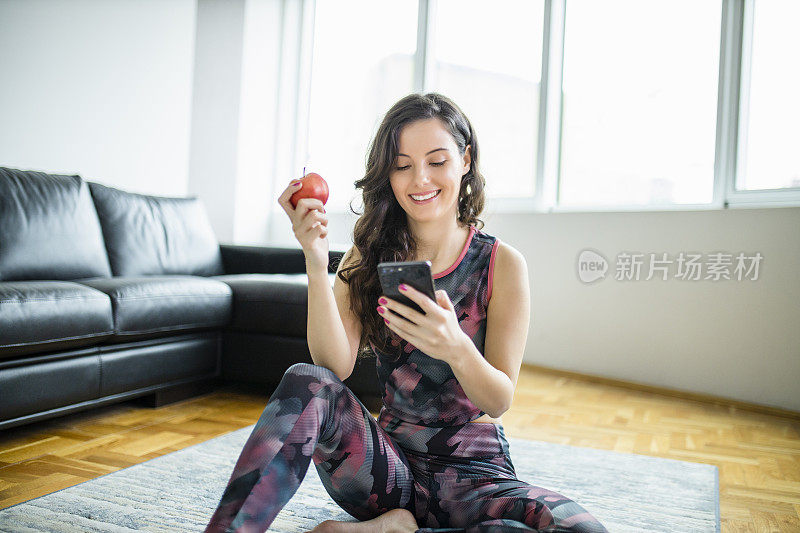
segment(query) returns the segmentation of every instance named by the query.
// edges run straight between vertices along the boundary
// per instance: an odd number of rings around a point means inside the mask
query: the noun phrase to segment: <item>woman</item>
[[[354,227],[354,245],[343,257],[332,289],[328,277],[327,215],[319,199],[301,199],[294,209],[288,200],[301,184],[295,179],[278,198],[305,253],[308,280],[308,344],[314,364],[298,363],[287,369],[244,447],[226,489],[206,531],[264,531],[300,485],[312,458],[322,481],[333,500],[361,523],[326,520],[313,531],[468,531],[607,531],[596,519],[576,503],[560,494],[517,480],[500,417],[510,406],[521,364],[529,322],[529,287],[525,260],[518,251],[475,227],[484,203],[484,179],[480,173],[478,143],[470,122],[452,101],[438,93],[407,95],[387,112],[370,147],[366,176],[354,183],[363,193],[364,211]],[[431,260],[436,287],[436,302],[410,287],[400,287],[424,314],[382,295],[375,266],[381,261]],[[342,381],[350,375],[359,354],[374,353],[384,403],[377,421]]]

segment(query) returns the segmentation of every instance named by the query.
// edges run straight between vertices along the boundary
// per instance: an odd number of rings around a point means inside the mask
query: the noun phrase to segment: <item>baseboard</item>
[[[684,391],[623,380],[557,369],[523,361],[522,365],[534,371],[567,377],[578,380],[611,385],[629,389],[663,395],[693,401],[721,406],[733,409],[800,420],[800,412],[776,407],[762,405],[708,394]]]

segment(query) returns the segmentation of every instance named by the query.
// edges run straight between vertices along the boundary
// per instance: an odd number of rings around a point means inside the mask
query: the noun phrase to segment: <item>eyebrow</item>
[[[445,148],[441,147],[443,148],[438,148],[430,151],[425,154],[426,155],[428,155],[434,152],[443,150],[447,150],[447,148]],[[411,157],[405,154],[399,153],[396,155],[400,156]]]

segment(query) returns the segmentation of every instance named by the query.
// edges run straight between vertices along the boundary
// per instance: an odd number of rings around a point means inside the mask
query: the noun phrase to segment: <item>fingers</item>
[[[319,199],[315,198],[301,198],[297,203],[297,209],[302,209],[305,211],[314,209],[319,211],[323,213],[326,212],[324,208],[324,204]]]
[[[294,209],[289,202],[287,212],[295,224],[309,216],[309,213],[325,214],[325,211],[322,202],[315,198],[302,198],[297,201],[297,205]],[[327,219],[327,215],[323,215],[326,221]]]
[[[391,314],[386,310],[390,310],[400,315],[404,318],[418,325],[424,320],[425,315],[408,306],[405,305],[385,296],[381,296],[378,301],[379,305],[379,309],[383,308],[383,313],[381,313],[384,318],[391,318]],[[387,303],[380,303],[384,301]]]
[[[406,340],[411,343],[411,337],[415,338],[410,328],[417,325],[400,318],[387,313],[388,314],[383,315],[386,326]]]
[[[315,198],[300,198],[293,207],[291,200],[292,195],[303,188],[302,179],[296,179],[291,181],[278,197],[278,202],[291,220],[292,230],[295,236],[305,251],[311,247],[316,248],[317,239],[325,239],[328,234],[328,219],[323,202]]]
[[[291,196],[297,191],[302,189],[302,180],[298,179],[290,181],[290,183],[278,197],[278,202],[287,214],[293,218],[293,212],[298,211],[301,216],[311,209],[318,209],[325,213],[324,205],[319,199],[313,198],[302,198],[297,201],[297,208],[293,207],[290,201]],[[294,185],[296,182],[298,185]]]
[[[326,225],[321,224],[318,222],[305,230],[305,233],[316,233],[316,237],[321,238],[325,238],[328,234],[328,229]]]
[[[278,202],[287,214],[292,222],[292,229],[298,237],[306,232],[310,229],[322,225],[327,225],[327,217],[325,214],[324,204],[318,199],[314,198],[302,198],[297,201],[296,207],[292,206],[290,199],[293,194],[302,188],[302,180],[297,179],[290,182],[290,183],[279,196]]]
[[[307,217],[303,220],[303,226],[307,226],[309,230],[317,227],[321,227],[327,230],[328,219],[326,215],[314,210],[309,212]]]
[[[401,294],[403,294],[420,306],[426,314],[436,307],[438,307],[438,304],[432,300],[429,296],[419,291],[407,284],[401,284],[399,288]]]
[[[290,216],[294,209],[291,204],[289,199],[296,191],[302,189],[302,181],[298,179],[296,180],[291,180],[290,183],[278,197],[278,202],[281,206]],[[294,183],[298,183],[300,185],[295,186]]]
[[[328,227],[317,222],[311,225],[305,225],[295,231],[295,235],[298,241],[304,246],[309,245],[317,239],[325,239],[328,234]]]
[[[324,230],[325,234],[327,234],[328,219],[327,215],[317,210],[313,209],[311,210],[306,210],[304,215],[300,219],[296,227],[293,226],[293,229],[298,236],[320,227]],[[298,212],[301,204],[298,201]]]

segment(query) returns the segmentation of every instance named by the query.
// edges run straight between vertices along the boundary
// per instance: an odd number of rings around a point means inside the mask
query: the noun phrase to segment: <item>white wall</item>
[[[197,37],[194,84],[190,173],[187,194],[197,195],[204,200],[219,241],[246,244],[258,244],[269,240],[269,218],[278,207],[272,176],[291,176],[300,170],[295,168],[294,140],[298,129],[295,119],[300,90],[298,74],[305,51],[298,36],[308,22],[309,12],[303,10],[304,0],[198,0]]]
[[[58,173],[76,173],[91,181],[95,181],[137,192],[152,192],[166,195],[185,194],[188,180],[189,138],[196,5],[194,0],[69,0],[5,0],[0,3],[0,115],[4,127],[0,128],[0,165]]]
[[[486,216],[487,229],[522,252],[527,259],[532,287],[532,315],[525,361],[545,366],[718,396],[800,411],[800,237],[800,208],[773,208],[639,213],[564,213]],[[757,281],[650,279],[615,281],[613,267],[618,252],[665,253],[673,260],[680,251],[707,254],[717,252],[754,254],[759,251],[763,257]],[[583,248],[594,248],[608,259],[612,267],[606,279],[587,286],[577,276],[576,257]]]
[[[196,52],[194,62],[190,163],[190,169],[187,193],[199,196],[203,199],[213,227],[218,238],[224,240],[232,240],[235,203],[242,66],[242,38],[244,23],[244,0],[199,0],[197,8]]]
[[[266,242],[268,231],[269,198],[273,197],[273,184],[271,178],[275,169],[278,133],[277,120],[282,40],[281,24],[285,14],[280,3],[272,0],[248,0],[245,7],[242,54],[242,79],[240,95],[240,120],[238,134],[237,173],[235,203],[231,241],[256,244]]]

